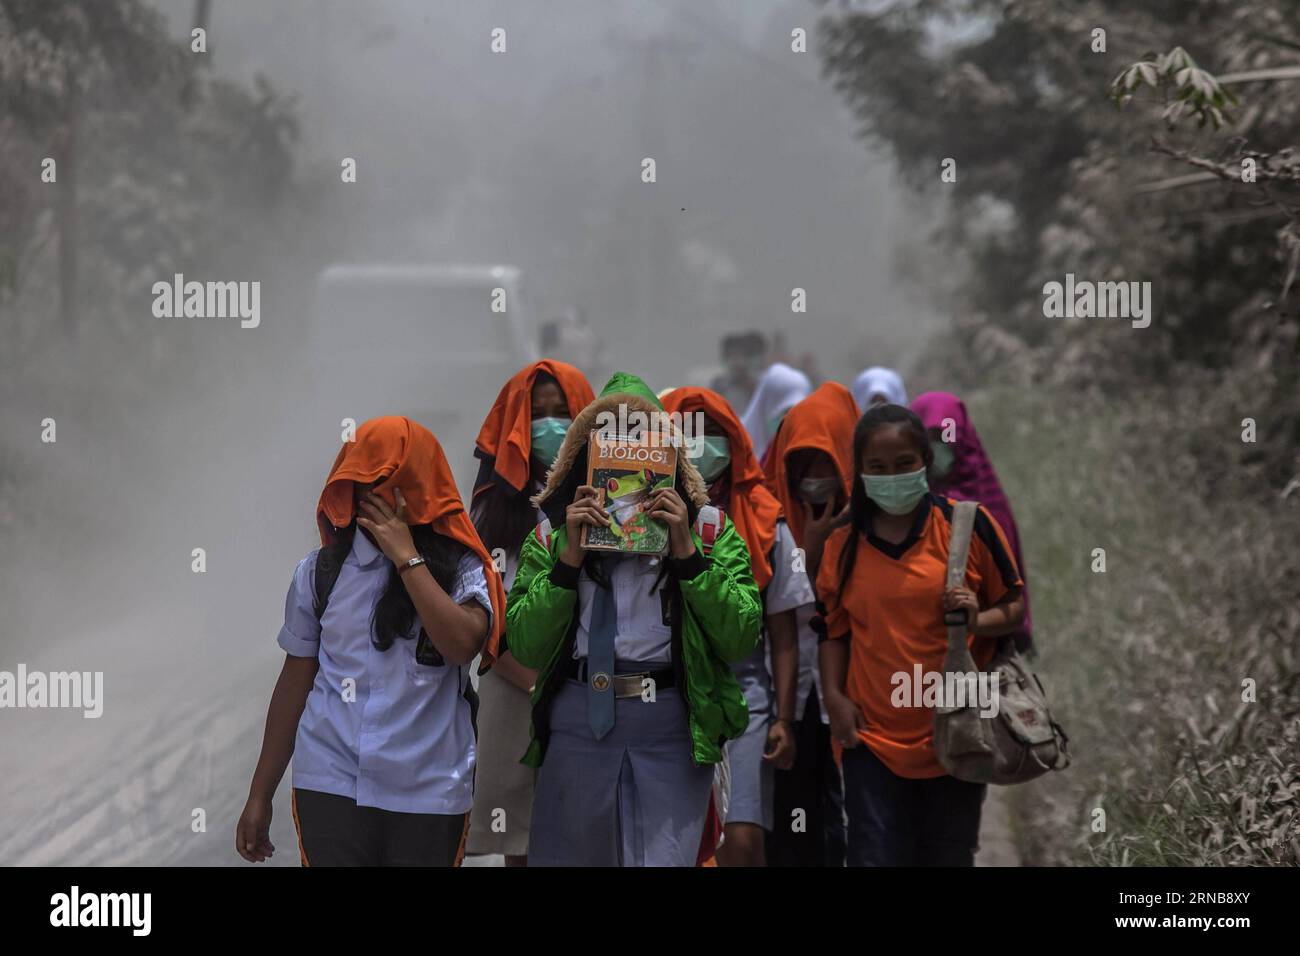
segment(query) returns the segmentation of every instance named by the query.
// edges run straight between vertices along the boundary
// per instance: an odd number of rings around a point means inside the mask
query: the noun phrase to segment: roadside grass
[[[1233,466],[1244,458],[1239,414],[1208,414],[1205,394],[1186,387],[1115,398],[1100,394],[1042,398],[1043,392],[999,387],[972,394],[967,405],[1013,505],[1026,554],[1038,657],[1035,663],[1057,718],[1070,735],[1073,766],[1012,791],[1015,833],[1026,865],[1300,865],[1300,493],[1284,498],[1254,471]],[[1105,573],[1094,572],[1095,549],[1104,549]]]

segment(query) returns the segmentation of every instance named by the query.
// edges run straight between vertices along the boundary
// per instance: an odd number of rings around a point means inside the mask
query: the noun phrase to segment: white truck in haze
[[[472,450],[480,426],[503,383],[521,367],[537,358],[534,325],[524,300],[520,269],[507,265],[379,264],[333,264],[318,276],[310,355],[314,397],[312,415],[324,418],[318,425],[339,428],[345,418],[361,422],[380,415],[402,414],[422,424],[439,438],[467,506],[478,465]]]

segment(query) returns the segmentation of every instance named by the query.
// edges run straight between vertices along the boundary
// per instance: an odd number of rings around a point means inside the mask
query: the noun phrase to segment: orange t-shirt
[[[851,639],[845,694],[859,706],[869,727],[858,736],[893,773],[906,778],[932,778],[946,773],[933,751],[933,708],[894,706],[895,674],[903,673],[913,685],[917,663],[924,674],[942,672],[948,642],[942,609],[953,501],[931,493],[929,509],[922,509],[907,538],[896,546],[872,534],[860,535],[852,572],[840,596],[840,560],[852,527],[839,527],[827,541],[817,580],[818,596],[824,604],[828,639]],[[974,524],[965,584],[977,594],[981,610],[990,608],[1023,584],[1003,531],[981,505]],[[975,664],[983,669],[994,655],[996,639],[968,637]]]

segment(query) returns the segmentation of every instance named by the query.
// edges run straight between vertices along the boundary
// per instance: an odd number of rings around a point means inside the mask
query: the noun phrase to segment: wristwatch
[[[422,555],[417,555],[398,566],[398,571],[399,575],[413,568],[426,563],[426,559]]]

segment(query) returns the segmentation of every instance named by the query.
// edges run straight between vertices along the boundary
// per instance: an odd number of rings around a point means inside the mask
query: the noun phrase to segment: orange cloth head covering
[[[850,390],[836,382],[825,382],[788,412],[782,422],[766,464],[766,477],[769,489],[783,505],[788,525],[796,542],[802,546],[804,521],[803,504],[790,493],[786,460],[791,453],[803,449],[815,449],[828,454],[835,463],[841,477],[846,499],[849,494],[855,469],[852,459],[853,433],[860,414]]]
[[[595,399],[593,390],[582,372],[572,365],[554,359],[545,359],[526,366],[509,379],[502,388],[476,439],[476,456],[491,461],[492,476],[518,491],[524,490],[530,473],[532,405],[531,392],[539,372],[545,372],[556,379],[568,405],[571,416],[575,416]],[[480,470],[480,479],[473,492],[476,497],[487,485]]]
[[[715,391],[699,387],[681,387],[668,392],[662,399],[666,411],[686,414],[702,412],[715,421],[727,435],[730,448],[730,498],[724,510],[748,546],[754,579],[760,591],[768,584],[772,576],[770,553],[776,537],[776,522],[781,516],[781,505],[764,484],[764,475],[754,454],[749,435],[727,401]]]
[[[435,532],[451,538],[468,548],[482,560],[493,610],[491,632],[482,652],[485,668],[495,659],[505,616],[505,594],[498,571],[464,510],[455,481],[440,444],[432,433],[419,424],[399,415],[371,419],[359,426],[355,441],[344,444],[333,464],[318,503],[317,519],[323,545],[333,544],[337,539],[336,529],[349,525],[354,518],[353,482],[369,483],[387,477],[374,492],[391,507],[397,507],[393,490],[400,487],[406,505],[405,520],[412,525],[430,524]]]

